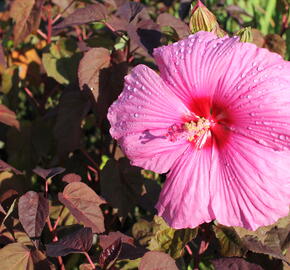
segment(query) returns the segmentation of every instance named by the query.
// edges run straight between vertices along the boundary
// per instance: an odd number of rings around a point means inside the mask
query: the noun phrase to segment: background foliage
[[[235,227],[226,227],[214,222],[193,229],[173,230],[158,216],[154,208],[165,176],[131,166],[116,143],[109,135],[109,124],[106,118],[107,109],[122,91],[124,77],[134,65],[141,63],[157,69],[151,54],[154,47],[174,42],[188,35],[190,31],[188,26],[191,1],[155,0],[134,1],[120,0],[8,0],[0,2],[0,157],[0,269],[112,269],[170,270],[179,269],[289,269],[290,255],[289,246],[290,217],[279,220],[275,225],[260,228],[254,232]],[[290,60],[289,0],[209,0],[204,3],[216,16],[221,27],[230,35],[247,26],[252,26],[253,42],[260,47],[265,47],[280,54],[286,59]]]

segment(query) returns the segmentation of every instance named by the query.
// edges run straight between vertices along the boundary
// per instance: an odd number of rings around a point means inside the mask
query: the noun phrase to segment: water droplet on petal
[[[281,140],[285,140],[286,138],[286,136],[282,134],[280,134],[278,138]]]
[[[136,113],[134,113],[134,117],[137,118],[140,116]]]

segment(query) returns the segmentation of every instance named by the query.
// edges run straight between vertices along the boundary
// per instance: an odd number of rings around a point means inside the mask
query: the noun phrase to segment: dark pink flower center
[[[169,127],[166,136],[170,141],[174,141],[182,139],[191,142],[193,146],[199,149],[212,146],[214,140],[217,147],[222,147],[228,140],[230,133],[230,127],[233,122],[232,118],[229,113],[227,108],[223,105],[216,102],[211,101],[209,97],[204,98],[196,98],[190,107],[191,114],[184,116],[184,124],[175,124]]]

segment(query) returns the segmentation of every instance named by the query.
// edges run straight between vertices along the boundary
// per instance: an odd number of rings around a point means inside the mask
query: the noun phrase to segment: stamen
[[[186,130],[188,134],[187,139],[188,141],[192,141],[203,135],[210,129],[211,123],[209,120],[202,117],[200,118],[199,118],[197,122],[194,121],[186,122],[184,125],[185,132]]]
[[[197,121],[190,121],[183,124],[175,124],[169,127],[166,136],[170,141],[174,142],[181,139],[186,140],[190,142],[194,141],[198,147],[199,148],[201,148],[205,143],[207,139],[209,134],[208,132],[210,128],[213,123],[209,120],[204,118],[205,117],[198,117]]]

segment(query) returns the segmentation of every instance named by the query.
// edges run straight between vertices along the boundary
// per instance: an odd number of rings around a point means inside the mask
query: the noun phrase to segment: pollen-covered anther
[[[192,141],[203,135],[210,129],[211,123],[209,120],[204,118],[205,117],[200,117],[197,121],[193,121],[187,122],[184,124],[184,128],[187,133],[187,139],[188,141]]]

